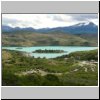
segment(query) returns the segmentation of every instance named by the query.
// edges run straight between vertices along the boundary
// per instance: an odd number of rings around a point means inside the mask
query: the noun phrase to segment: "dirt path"
[[[14,74],[21,76],[22,75],[26,75],[30,74],[35,73],[41,74],[41,76],[44,76],[48,74],[58,75],[62,75],[64,73],[53,73],[47,72],[39,69],[33,70],[35,69],[32,70],[23,72],[17,73]]]

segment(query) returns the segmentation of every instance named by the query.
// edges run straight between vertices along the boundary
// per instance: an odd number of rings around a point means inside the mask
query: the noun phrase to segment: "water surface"
[[[76,46],[35,46],[33,47],[2,47],[2,49],[13,50],[17,51],[26,52],[30,54],[30,56],[34,56],[36,59],[38,57],[43,58],[44,57],[49,58],[53,58],[64,55],[74,52],[79,51],[84,51],[97,49],[99,47],[90,47]],[[64,53],[31,53],[34,51],[39,49],[43,50],[47,49],[48,50],[63,50],[66,52]]]

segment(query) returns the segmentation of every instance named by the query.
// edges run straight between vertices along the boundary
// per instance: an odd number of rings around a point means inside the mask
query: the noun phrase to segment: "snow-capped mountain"
[[[46,33],[54,31],[61,31],[65,33],[75,34],[84,33],[98,33],[98,26],[96,25],[92,22],[85,22],[83,23],[79,23],[71,26],[63,27],[49,28],[35,29],[31,27],[22,28],[18,27],[13,28],[9,26],[2,26],[2,32],[7,32],[18,31],[22,30],[20,31],[28,31],[37,32]]]
[[[73,26],[88,26],[86,25],[97,26],[92,22],[82,22],[84,23],[79,23]]]
[[[56,31],[61,31],[65,33],[77,34],[82,33],[98,33],[98,26],[91,22],[87,22],[85,23],[80,23],[70,26],[64,27],[60,27],[48,29],[47,30],[45,29],[46,30],[41,29],[39,30],[43,32]]]

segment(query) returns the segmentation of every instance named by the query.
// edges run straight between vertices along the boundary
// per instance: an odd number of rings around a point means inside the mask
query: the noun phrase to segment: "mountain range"
[[[49,28],[35,29],[31,27],[22,28],[18,27],[13,28],[9,26],[2,26],[2,46],[98,46],[98,26],[91,22],[87,22],[89,23],[81,23],[70,26],[63,27]]]
[[[88,34],[91,33],[89,34],[94,33],[98,33],[98,26],[96,25],[92,22],[86,22],[84,23],[79,23],[71,26],[61,27],[51,28],[47,28],[35,29],[31,27],[22,28],[18,27],[12,28],[13,27],[3,25],[2,28],[2,32],[6,32],[21,31],[29,31],[34,32],[45,33],[57,31],[60,31],[65,33],[78,34],[85,33],[83,34],[88,33]]]

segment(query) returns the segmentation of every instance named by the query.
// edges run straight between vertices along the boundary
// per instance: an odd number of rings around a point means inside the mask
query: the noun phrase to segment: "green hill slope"
[[[68,34],[67,34],[60,32],[53,32],[44,34],[42,33],[28,32],[22,31],[19,31],[15,32],[11,32],[9,33],[5,32],[7,33],[2,33],[2,46],[60,46],[58,45],[63,46],[97,46],[97,41],[90,41],[91,39],[91,37],[89,41],[89,39],[82,38],[82,35],[81,37],[79,36]]]
[[[68,56],[67,59],[63,58],[49,59],[42,58],[38,58],[28,57],[24,55],[21,52],[4,50],[2,52],[2,85],[7,86],[97,86],[98,84],[98,60],[96,56],[97,56],[97,50],[94,50],[90,51],[73,53]],[[88,58],[84,57],[84,54],[88,56],[91,54],[93,55],[87,59]],[[79,58],[80,56],[81,58],[82,59],[77,59],[77,53]],[[94,61],[91,61],[92,60]]]

